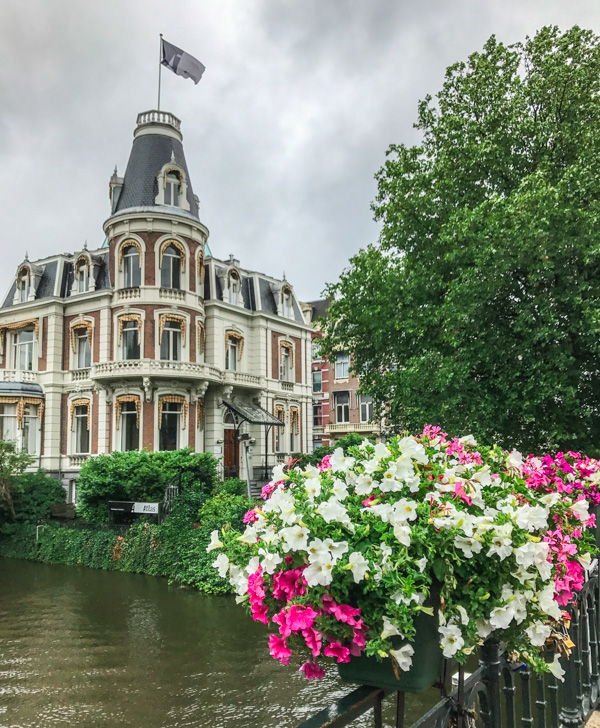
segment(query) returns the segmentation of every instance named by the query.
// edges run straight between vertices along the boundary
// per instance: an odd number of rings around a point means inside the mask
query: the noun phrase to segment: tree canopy
[[[363,391],[372,394],[380,412],[385,412],[392,431],[417,430],[427,423],[439,424],[453,434],[471,433],[506,446],[530,450],[571,449],[600,454],[600,369],[599,364],[600,278],[600,41],[593,33],[576,26],[565,32],[547,26],[523,42],[506,46],[492,36],[480,51],[448,68],[441,92],[420,102],[416,127],[422,134],[419,146],[391,145],[384,165],[377,174],[378,193],[372,210],[382,225],[379,243],[358,252],[339,280],[325,290],[332,302],[324,326],[324,353],[348,350]]]

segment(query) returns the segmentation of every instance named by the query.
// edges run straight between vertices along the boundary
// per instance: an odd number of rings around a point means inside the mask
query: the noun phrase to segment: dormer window
[[[124,286],[126,288],[139,288],[141,283],[141,279],[140,256],[137,247],[133,245],[127,245],[123,251],[123,264]]]
[[[21,275],[18,282],[19,299],[18,299],[20,303],[26,302],[29,300],[30,284],[30,280],[28,272],[24,271]]]
[[[239,278],[235,272],[230,275],[229,290],[229,303],[236,305],[238,302],[238,297],[240,290],[240,282]]]
[[[165,205],[169,205],[179,207],[180,185],[179,177],[173,173],[169,173],[166,177],[164,201]]]
[[[281,294],[281,314],[283,317],[291,319],[294,318],[293,309],[293,295],[291,289],[287,285],[283,287]]]
[[[82,262],[79,265],[76,272],[76,290],[80,293],[87,292],[89,283],[88,276],[88,270],[86,264]]]

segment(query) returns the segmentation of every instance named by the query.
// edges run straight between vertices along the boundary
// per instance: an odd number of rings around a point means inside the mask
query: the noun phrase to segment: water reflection
[[[228,598],[204,596],[193,591],[168,586],[164,580],[145,576],[97,571],[79,567],[54,566],[0,558],[0,728],[102,727],[169,728],[210,726],[214,728],[292,728],[351,689],[331,672],[325,680],[308,683],[297,671],[297,664],[282,668],[267,655],[265,631]],[[409,712],[416,717],[432,700],[432,696],[409,699]],[[372,726],[372,718],[355,722],[355,726]]]

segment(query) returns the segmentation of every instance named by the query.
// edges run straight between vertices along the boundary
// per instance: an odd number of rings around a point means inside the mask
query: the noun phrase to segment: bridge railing
[[[538,678],[526,665],[508,661],[500,644],[494,640],[486,641],[479,652],[479,668],[467,677],[461,667],[455,679],[457,686],[451,693],[440,685],[440,699],[433,707],[411,724],[413,728],[552,728],[579,728],[584,725],[598,704],[600,695],[599,633],[600,605],[600,583],[597,567],[577,595],[576,601],[567,608],[571,615],[570,636],[575,645],[569,659],[561,659],[560,663],[565,672],[562,684],[551,673]],[[371,713],[374,728],[383,728],[383,699],[395,698],[395,728],[405,728],[405,695],[363,686],[357,688],[327,708],[300,724],[297,728],[340,728],[351,725],[358,717]]]

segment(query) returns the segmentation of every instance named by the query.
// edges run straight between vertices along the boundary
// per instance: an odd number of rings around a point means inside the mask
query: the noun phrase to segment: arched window
[[[165,249],[162,256],[161,269],[161,287],[172,289],[180,289],[180,281],[181,259],[180,253],[174,245],[170,244]]]
[[[138,288],[141,284],[141,278],[140,255],[137,246],[133,245],[125,245],[122,253],[123,267],[123,279],[125,288]]]

